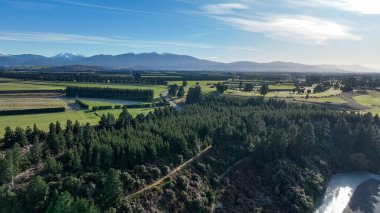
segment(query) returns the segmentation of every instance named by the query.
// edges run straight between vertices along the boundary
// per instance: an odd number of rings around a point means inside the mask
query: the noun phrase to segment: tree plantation
[[[271,99],[254,98],[246,99],[211,96],[203,99],[198,97],[198,87],[189,89],[192,104],[179,111],[169,108],[159,109],[145,116],[141,114],[133,118],[125,108],[117,118],[112,115],[103,116],[97,126],[81,125],[77,122],[69,121],[65,124],[52,123],[48,132],[40,131],[37,124],[32,128],[7,128],[2,143],[0,166],[0,203],[2,212],[139,212],[150,211],[187,212],[210,212],[215,209],[216,202],[222,203],[227,212],[273,212],[279,210],[283,212],[312,212],[318,199],[322,196],[325,182],[337,171],[356,170],[377,171],[380,159],[379,150],[380,145],[379,118],[370,114],[343,113],[309,105],[291,104]],[[168,174],[172,174],[158,186],[140,193],[134,193]],[[235,165],[238,165],[230,175],[238,175],[232,179],[226,172]],[[190,163],[184,168],[179,167],[190,158]],[[192,157],[199,153],[200,157],[192,161]],[[222,187],[224,193],[218,193]],[[230,181],[226,183],[225,175]],[[202,151],[211,146],[210,150]]]
[[[154,95],[154,91],[150,89],[143,90],[141,89],[127,89],[111,88],[89,87],[78,87],[70,86],[66,88],[66,96],[69,97],[84,97],[93,98],[91,97],[98,98],[104,98],[115,99],[128,100],[145,101],[149,102],[153,100]]]

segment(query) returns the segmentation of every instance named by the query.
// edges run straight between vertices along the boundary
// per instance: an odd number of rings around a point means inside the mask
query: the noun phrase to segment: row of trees
[[[153,99],[154,95],[154,91],[150,89],[142,90],[144,89],[129,89],[113,88],[91,87],[82,87],[70,86],[66,88],[66,96],[69,97],[76,97],[101,98],[120,99],[127,100],[131,100],[144,101],[151,102]]]
[[[165,79],[157,77],[153,78],[145,78],[147,77],[142,78],[141,75],[137,75],[129,76],[131,75],[113,74],[98,73],[88,72],[76,73],[68,72],[19,72],[7,71],[5,72],[0,72],[0,77],[8,78],[25,79],[34,80],[55,81],[78,82],[85,82],[108,83],[115,83],[119,84],[130,83],[137,84],[135,83],[148,84],[154,84],[163,85],[167,82]]]
[[[33,114],[48,113],[63,112],[65,111],[65,107],[54,107],[50,108],[39,108],[25,109],[7,110],[1,110],[0,112],[0,116],[7,115],[18,115]]]

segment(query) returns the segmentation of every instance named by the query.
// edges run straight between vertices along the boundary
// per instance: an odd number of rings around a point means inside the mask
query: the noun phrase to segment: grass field
[[[282,89],[291,90],[295,88],[294,85],[286,84],[282,84],[284,85],[269,85],[269,89],[274,90],[278,90]]]
[[[370,112],[374,114],[379,114],[380,116],[380,92],[371,90],[368,90],[367,93],[368,93],[367,95],[363,95],[355,96],[353,98],[356,102],[364,106],[366,106],[370,108],[364,112]]]
[[[64,124],[69,119],[74,121],[77,120],[82,124],[86,123],[95,124],[99,122],[99,115],[108,113],[109,112],[117,116],[120,114],[121,110],[117,110],[97,111],[96,113],[89,111],[79,111],[67,110],[67,112],[57,113],[25,115],[7,116],[0,116],[0,137],[4,132],[4,128],[8,126],[14,128],[18,126],[22,127],[33,126],[35,122],[42,130],[47,130],[50,123],[58,121]],[[27,81],[12,79],[0,78],[0,91],[11,90],[51,90],[64,89],[68,86],[108,87],[112,88],[139,89],[150,89],[154,90],[154,97],[159,99],[160,93],[166,90],[166,86],[158,85],[138,85],[116,84],[94,83],[59,82]],[[22,98],[0,98],[0,110],[17,109],[35,108],[58,107],[67,106],[67,102],[72,104],[73,100],[67,99],[61,100],[57,99],[39,98],[32,98],[28,97]],[[142,102],[130,101],[122,101],[93,99],[95,100],[84,100],[93,106],[132,104],[140,103]],[[140,113],[147,113],[153,110],[151,107],[147,109],[131,109],[128,111],[135,116]]]
[[[0,116],[0,138],[4,133],[4,129],[8,126],[14,129],[15,127],[19,126],[24,128],[28,126],[33,126],[35,122],[40,129],[47,130],[50,123],[58,121],[64,124],[69,119],[73,121],[77,120],[81,123],[85,123],[96,124],[100,118],[91,112],[79,111],[75,111],[67,110],[69,111],[59,113],[39,114],[26,115],[4,116]]]
[[[106,99],[88,98],[81,98],[80,100],[91,107],[98,106],[110,106],[121,105],[125,105],[140,104],[145,103],[147,102],[131,101],[120,100]]]
[[[301,98],[305,99],[306,95],[307,94],[291,94],[290,92],[284,91],[285,92],[280,91],[282,92],[269,92],[266,96],[266,97],[271,98],[277,98],[294,99]],[[333,97],[338,95],[342,92],[340,90],[336,90],[332,88],[324,92],[313,94],[313,93],[308,96],[311,98],[324,98]],[[250,97],[260,96],[260,93],[256,91],[250,92],[246,92],[234,90],[227,90],[226,94],[230,95]],[[306,92],[309,89],[313,89],[311,88],[306,88]]]
[[[0,98],[0,110],[9,110],[28,109],[45,108],[66,107],[67,104],[62,100],[58,99],[42,98]]]
[[[63,126],[69,119],[73,121],[78,120],[81,124],[89,123],[93,125],[97,124],[102,114],[113,113],[116,117],[120,115],[121,110],[107,110],[94,112],[90,111],[78,111],[68,110],[65,112],[60,113],[38,114],[26,115],[4,116],[0,116],[0,138],[2,138],[4,133],[4,129],[8,126],[13,129],[18,126],[24,128],[28,126],[33,126],[35,122],[39,128],[46,131],[49,128],[49,123],[59,121]],[[128,109],[129,112],[134,116],[140,113],[146,114],[155,109],[153,108],[148,108],[144,109]]]

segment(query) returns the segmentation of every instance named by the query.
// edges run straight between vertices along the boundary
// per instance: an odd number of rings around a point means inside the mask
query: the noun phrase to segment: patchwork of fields
[[[166,90],[166,87],[162,85],[143,85],[117,84],[97,83],[93,83],[71,82],[54,82],[32,81],[28,81],[8,79],[9,80],[3,80],[3,82],[0,81],[0,91],[29,90],[57,90],[64,89],[68,86],[92,87],[116,88],[127,89],[152,89],[154,92],[154,98],[160,98],[160,93]]]
[[[137,85],[117,84],[95,83],[58,82],[28,81],[13,79],[0,78],[0,91],[31,91],[31,93],[9,94],[0,94],[0,110],[11,110],[32,109],[45,108],[66,107],[66,111],[57,113],[18,115],[0,116],[0,138],[4,133],[5,127],[9,126],[12,128],[19,126],[24,128],[28,126],[32,126],[37,122],[39,129],[48,130],[49,123],[58,121],[63,124],[69,119],[73,121],[78,120],[81,124],[89,123],[93,125],[98,123],[101,115],[110,113],[116,116],[120,115],[121,109],[106,110],[93,112],[88,110],[75,110],[75,99],[62,97],[58,94],[50,93],[47,91],[59,90],[64,89],[68,86],[99,87],[134,89],[152,89],[154,92],[154,98],[157,99],[160,97],[160,93],[166,90],[166,86],[160,85]],[[80,99],[91,106],[105,106],[124,105],[139,104],[144,102],[106,99],[88,98],[82,98]],[[146,114],[154,110],[154,108],[145,108],[141,109],[127,109],[134,116],[141,113]],[[46,90],[46,93],[33,94],[32,90]]]
[[[45,108],[66,107],[66,112],[56,113],[24,115],[0,116],[0,135],[4,134],[4,128],[7,126],[14,128],[18,126],[22,127],[31,126],[36,122],[42,130],[47,130],[50,123],[57,121],[64,123],[69,119],[74,121],[77,120],[81,123],[89,123],[93,125],[98,123],[100,115],[110,113],[116,116],[120,115],[121,109],[103,110],[94,112],[90,111],[77,110],[74,99],[70,98],[59,97],[55,93],[28,94],[27,92],[22,94],[0,94],[0,110],[8,110]],[[23,90],[27,91],[36,90],[59,90],[64,89],[68,86],[101,87],[117,88],[136,89],[152,89],[156,100],[159,98],[161,93],[167,89],[165,85],[141,85],[119,84],[95,83],[59,82],[28,81],[0,78],[0,91],[8,91]],[[316,103],[345,104],[348,102],[340,97],[341,91],[332,88],[327,91],[309,95],[308,99],[305,94],[293,94],[293,92],[283,91],[269,92],[265,97],[272,98],[278,98],[293,101]],[[353,101],[361,105],[370,108],[364,112],[380,113],[380,92],[374,91],[367,91],[364,93],[358,93],[353,97]],[[92,98],[81,98],[79,99],[90,106],[108,106],[123,105],[140,104],[145,102],[116,100]],[[191,86],[199,85],[202,89],[202,94],[208,94],[216,91],[215,84],[224,81],[218,81],[209,80],[205,81],[187,81],[188,85],[185,89],[186,93]],[[259,91],[247,92],[238,91],[238,89],[230,89],[225,92],[225,95],[248,97],[260,96]],[[291,90],[295,87],[291,84],[271,84],[268,89],[279,90]],[[154,110],[154,108],[144,108],[140,109],[127,109],[134,116],[140,113],[146,114]],[[182,81],[168,81],[169,86],[175,84],[182,85]],[[174,99],[177,102],[185,102],[185,98]],[[313,90],[313,87],[307,87],[306,90]],[[231,83],[236,84],[236,82]]]

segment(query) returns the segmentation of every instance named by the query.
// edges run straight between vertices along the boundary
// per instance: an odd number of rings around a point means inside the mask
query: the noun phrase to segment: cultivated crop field
[[[47,108],[66,107],[67,105],[64,101],[59,99],[41,98],[0,98],[0,111],[3,110],[13,110],[26,109]]]

